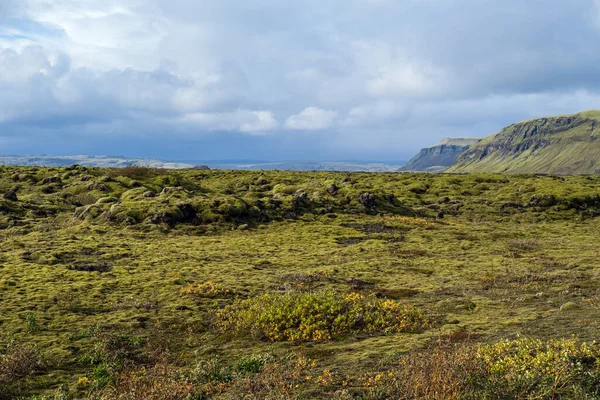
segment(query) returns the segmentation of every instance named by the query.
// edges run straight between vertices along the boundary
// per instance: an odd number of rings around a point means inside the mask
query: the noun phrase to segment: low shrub
[[[91,205],[96,203],[98,199],[94,194],[90,193],[82,193],[74,196],[74,203],[77,205],[82,206],[86,206]]]
[[[99,330],[94,330],[91,334],[94,343],[92,349],[88,352],[79,357],[79,362],[95,367],[94,368],[91,378],[94,387],[101,388],[112,382],[119,373],[130,370],[137,365],[141,364],[146,361],[147,355],[144,351],[145,340],[135,336],[116,334]]]
[[[224,399],[237,399],[268,400],[289,399],[314,398],[314,396],[306,395],[302,395],[308,382],[307,377],[310,377],[309,372],[316,364],[302,355],[290,354],[288,357],[276,359],[261,365],[260,370],[255,373],[241,376],[233,381],[227,388],[225,393],[218,397]]]
[[[318,284],[332,279],[331,274],[326,271],[318,271],[313,273],[307,273],[299,272],[282,274],[279,278],[283,285],[283,289],[293,291],[291,290],[302,291],[311,290]]]
[[[195,396],[194,386],[185,379],[181,379],[178,375],[178,370],[172,366],[168,365],[158,365],[147,368],[143,367],[137,370],[127,371],[118,375],[113,383],[100,390],[93,391],[90,398],[100,400],[180,400],[197,398],[202,399],[204,397]]]
[[[364,388],[367,398],[426,399],[509,399],[538,400],[571,399],[596,399],[600,394],[600,345],[581,343],[574,339],[566,339],[543,341],[525,338],[514,340],[504,340],[492,344],[472,345],[442,341],[423,352],[411,354],[400,359],[397,365],[383,372],[367,374],[347,384]]]
[[[107,175],[112,178],[121,177],[125,177],[133,179],[137,179],[154,177],[165,172],[158,169],[145,166],[132,165],[120,168],[115,168],[110,170]]]
[[[517,251],[533,251],[538,249],[542,246],[537,241],[529,239],[524,239],[526,240],[513,240],[509,241],[507,246],[510,250]]]
[[[378,333],[421,332],[429,326],[428,320],[421,311],[410,305],[390,300],[379,299],[372,295],[366,296],[356,293],[343,294],[331,291],[309,293],[267,294],[244,300],[240,300],[217,313],[217,326],[223,332],[251,333],[254,337],[271,341],[315,341],[328,340],[355,332]]]
[[[41,367],[40,354],[35,348],[12,343],[0,348],[0,389],[0,399],[11,399],[16,397],[25,386],[23,380]]]
[[[178,400],[201,399],[286,399],[299,398],[299,394],[307,375],[314,364],[301,355],[290,354],[286,357],[274,359],[269,355],[252,356],[228,366],[216,360],[202,361],[194,368],[190,370],[177,367],[165,359],[155,365],[124,371],[117,375],[113,382],[100,389],[92,389],[88,398],[99,400],[119,399],[124,400]],[[81,390],[90,385],[87,379],[80,379]]]

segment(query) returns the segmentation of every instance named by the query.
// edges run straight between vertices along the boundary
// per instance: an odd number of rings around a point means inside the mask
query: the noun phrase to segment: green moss
[[[75,397],[86,396],[76,388],[80,377],[94,378],[97,365],[83,363],[80,357],[93,351],[100,338],[82,334],[96,328],[117,336],[140,337],[147,343],[155,338],[166,347],[179,368],[189,369],[218,356],[226,366],[257,353],[285,358],[290,352],[310,353],[322,369],[329,369],[339,376],[361,376],[368,371],[377,371],[382,359],[398,352],[416,351],[438,335],[466,331],[484,343],[521,334],[547,339],[572,335],[584,341],[598,339],[600,309],[597,255],[600,177],[570,177],[478,174],[456,175],[224,171],[155,171],[148,176],[106,178],[110,171],[94,168],[1,168],[0,186],[9,189],[18,184],[18,202],[0,201],[0,344],[15,340],[41,349],[47,366],[26,379],[27,394],[54,394],[62,384]],[[434,327],[415,334],[351,329],[329,341],[308,343],[263,342],[243,333],[221,333],[215,326],[217,312],[235,305],[235,296],[188,296],[180,289],[207,281],[218,282],[245,302],[278,297],[283,293],[346,293],[357,290],[363,297],[397,301],[420,310],[435,321]],[[151,363],[144,343],[125,359],[125,364],[137,368]],[[344,386],[340,380],[328,388],[316,384],[304,398],[329,397]],[[54,193],[41,193],[43,179],[59,175],[63,183]],[[572,301],[578,307],[561,313],[561,306]]]

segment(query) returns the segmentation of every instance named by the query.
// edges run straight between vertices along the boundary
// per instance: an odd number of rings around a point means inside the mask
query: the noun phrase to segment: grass
[[[423,380],[422,390],[411,398],[432,398],[436,383],[428,371],[448,371],[481,347],[489,349],[486,367],[472,365],[481,378],[506,359],[517,365],[499,372],[493,387],[469,386],[461,369],[447,375],[447,398],[500,398],[503,390],[521,398],[573,398],[575,392],[595,399],[587,386],[597,384],[589,370],[557,369],[571,372],[553,378],[542,374],[535,384],[516,385],[512,372],[539,362],[520,357],[519,345],[547,349],[561,343],[578,358],[585,344],[597,340],[600,318],[598,232],[600,177],[334,173],[135,170],[121,174],[97,168],[31,168],[0,167],[0,194],[15,190],[18,200],[0,199],[0,379],[10,380],[11,397],[42,398],[239,398],[241,392],[253,398],[396,398],[409,382],[399,366],[412,365],[412,376]],[[383,303],[421,312],[429,323],[425,329],[390,329],[384,322],[371,329],[362,322],[378,320]],[[294,336],[294,340],[272,340],[260,332],[265,326],[294,334],[308,321],[329,334],[315,339],[314,335]],[[566,382],[567,391],[547,396],[547,382]],[[248,309],[260,314],[266,326],[247,325]],[[229,313],[235,326],[223,330],[220,317]],[[340,318],[319,318],[331,306]],[[349,306],[347,298],[361,298],[359,310]],[[17,363],[6,354],[27,354]],[[282,312],[302,304],[301,313]],[[471,394],[454,389],[470,387]]]

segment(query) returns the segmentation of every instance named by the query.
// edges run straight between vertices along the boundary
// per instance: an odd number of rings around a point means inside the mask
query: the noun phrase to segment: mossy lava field
[[[600,308],[600,176],[575,176],[247,171],[165,170],[137,167],[108,169],[75,166],[62,168],[0,167],[0,399],[600,399]]]

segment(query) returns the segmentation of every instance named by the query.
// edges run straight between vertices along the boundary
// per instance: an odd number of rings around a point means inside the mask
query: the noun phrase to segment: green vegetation
[[[484,138],[481,137],[447,137],[449,138],[445,138],[437,145],[444,145],[465,146],[471,146],[478,143],[479,142]]]
[[[531,120],[512,125],[489,137],[465,151],[447,172],[538,173],[568,175],[600,173],[600,139],[599,123],[600,119],[600,111],[586,111],[578,114]]]
[[[321,399],[503,399],[598,399],[600,383],[597,340],[600,326],[599,251],[600,177],[588,176],[375,174],[319,172],[165,170],[136,167],[118,170],[74,166],[62,168],[0,167],[0,398],[51,399]]]

